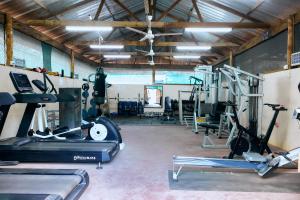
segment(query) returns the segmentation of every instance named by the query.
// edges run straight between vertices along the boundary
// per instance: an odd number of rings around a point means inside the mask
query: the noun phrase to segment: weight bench
[[[198,123],[198,125],[204,128],[205,128],[204,139],[203,137],[202,147],[205,148],[213,148],[217,149],[219,148],[221,149],[229,147],[226,145],[221,145],[215,144],[213,140],[209,137],[210,130],[212,130],[214,134],[217,129],[218,134],[220,131],[220,126],[221,114],[225,111],[225,107],[223,103],[219,102],[220,103],[211,104],[210,107],[209,117],[207,117],[207,122],[205,123]]]
[[[209,134],[211,130],[215,133],[216,130],[219,130],[219,126],[220,125],[216,124],[202,123],[204,124],[199,124],[199,126],[200,126],[206,129],[205,130],[205,131],[203,139],[202,146],[204,148],[221,148],[219,149],[227,148],[227,146],[225,145],[220,144],[220,145],[214,143],[214,142],[209,136]]]

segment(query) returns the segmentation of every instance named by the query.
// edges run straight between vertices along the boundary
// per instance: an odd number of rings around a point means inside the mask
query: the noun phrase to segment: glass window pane
[[[52,49],[51,62],[52,66],[51,67],[53,72],[59,72],[61,75],[61,71],[64,70],[64,76],[70,77],[70,57],[66,53],[62,52],[61,51],[54,48]]]

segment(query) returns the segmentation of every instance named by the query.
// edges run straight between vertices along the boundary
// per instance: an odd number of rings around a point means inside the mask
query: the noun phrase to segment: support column
[[[74,78],[75,67],[75,63],[74,52],[75,51],[71,50],[70,57],[71,62],[70,60],[70,66],[71,78]]]
[[[233,53],[231,49],[229,52],[229,65],[232,66],[233,66]]]
[[[288,38],[287,45],[287,61],[288,69],[291,69],[291,54],[293,53],[294,47],[294,16],[290,16],[288,19],[288,36],[287,40]]]
[[[5,18],[5,34],[6,42],[5,40],[6,48],[6,65],[9,66],[12,64],[13,58],[13,20],[11,16],[10,15],[6,15]]]
[[[152,68],[152,84],[155,84],[155,80],[156,70],[154,65]]]

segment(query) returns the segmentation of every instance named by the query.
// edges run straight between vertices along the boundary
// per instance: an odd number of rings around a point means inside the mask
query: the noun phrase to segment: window
[[[112,84],[136,84],[147,85],[152,84],[152,70],[110,70],[105,72],[108,74],[106,81]],[[155,82],[159,84],[190,84],[189,77],[194,75],[194,71],[167,71],[157,70],[155,76]]]
[[[162,106],[163,88],[163,86],[161,85],[147,85],[149,86],[145,86],[144,93],[144,99],[145,107],[156,108],[161,108]]]
[[[156,71],[156,83],[167,84],[190,84],[190,80],[189,78],[190,76],[194,76],[194,72],[192,71]]]
[[[43,60],[42,49],[40,41],[37,40],[33,38],[22,33],[18,32],[14,30],[13,54],[14,60],[15,61],[17,61],[16,65],[25,67],[30,68],[42,67],[43,65]]]
[[[63,69],[64,73],[64,76],[70,77],[70,58],[66,53],[62,52],[61,51],[54,48],[52,50],[51,60],[51,64],[52,64],[51,68],[53,72],[59,72],[61,75]]]
[[[148,70],[131,70],[127,69],[129,70],[106,70],[105,72],[107,75],[106,81],[109,83],[114,84],[134,84],[147,85],[152,84],[152,71]]]

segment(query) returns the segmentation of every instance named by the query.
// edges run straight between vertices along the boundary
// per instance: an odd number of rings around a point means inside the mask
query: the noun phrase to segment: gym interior
[[[300,198],[300,78],[300,0],[254,0],[248,1],[226,0],[19,0],[0,0],[0,7],[0,177],[0,199],[11,200],[74,200],[133,200],[242,199],[278,199],[295,200]]]

